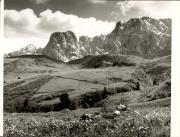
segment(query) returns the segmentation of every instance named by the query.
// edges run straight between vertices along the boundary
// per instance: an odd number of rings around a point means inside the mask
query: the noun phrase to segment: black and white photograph
[[[4,0],[3,21],[3,71],[3,136],[6,137],[171,137],[171,97],[172,51],[172,26],[173,18],[172,9],[173,1],[135,1],[103,0]]]

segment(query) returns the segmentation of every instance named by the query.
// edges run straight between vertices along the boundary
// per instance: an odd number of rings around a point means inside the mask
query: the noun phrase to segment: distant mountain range
[[[25,55],[38,55],[42,54],[42,48],[38,48],[34,45],[32,44],[30,44],[25,47],[17,51],[14,51],[9,53],[4,56],[8,57],[18,56]]]
[[[61,60],[66,62],[72,60],[81,58],[88,55],[101,55],[105,54],[124,55],[133,55],[140,56],[144,58],[151,58],[165,56],[171,54],[171,19],[155,19],[148,17],[143,17],[141,18],[133,18],[125,22],[117,22],[116,26],[112,32],[106,35],[96,36],[92,38],[87,36],[79,36],[79,41],[74,33],[70,31],[64,32],[56,32],[51,35],[49,41],[44,49],[38,49],[31,45],[20,50],[15,52],[10,53],[9,56],[19,55],[26,54],[42,54],[50,57],[57,60]]]

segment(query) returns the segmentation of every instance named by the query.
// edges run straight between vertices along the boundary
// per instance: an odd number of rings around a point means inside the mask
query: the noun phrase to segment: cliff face
[[[98,55],[105,54],[104,47],[105,42],[106,38],[106,36],[105,35],[102,35],[98,36],[93,37],[95,38],[90,38],[86,36],[83,36],[79,37],[80,53],[82,53],[83,56],[88,55]]]
[[[125,23],[118,22],[114,30],[108,35],[107,36],[107,42],[104,46],[104,49],[108,51],[109,49],[111,53],[124,54],[137,55],[146,58],[150,58],[162,56],[170,54],[171,50],[171,34],[169,28],[172,26],[168,26],[161,21],[146,17],[142,18],[136,18],[132,19]]]
[[[134,18],[124,23],[120,22],[117,23],[115,29],[109,34],[105,36],[97,36],[88,41],[88,38],[86,38],[86,43],[84,43],[80,46],[86,49],[87,42],[89,46],[90,45],[91,49],[85,50],[87,54],[86,55],[90,54],[95,55],[96,53],[101,54],[107,53],[114,54],[120,54],[137,55],[146,58],[150,58],[162,56],[167,55],[171,53],[171,20],[169,19],[158,20],[147,17],[142,17],[144,18]],[[81,45],[81,43],[82,39],[80,38],[79,40]],[[87,52],[94,50],[95,50],[95,52]]]
[[[57,32],[52,34],[48,43],[44,49],[42,53],[50,57],[64,61],[67,61],[79,58],[88,55],[116,54],[137,55],[146,58],[150,58],[159,57],[171,54],[171,19],[161,19],[159,20],[147,17],[143,17],[141,18],[134,18],[124,23],[120,22],[117,23],[113,31],[109,35],[104,35],[96,36],[92,38],[85,36],[80,36],[78,42],[74,33],[69,31],[67,32]]]
[[[74,33],[70,31],[66,32],[57,32],[53,33],[50,37],[50,39],[48,43],[44,49],[43,50],[43,54],[55,59],[65,61],[76,59],[78,58],[78,51],[79,53],[78,43],[77,39]]]

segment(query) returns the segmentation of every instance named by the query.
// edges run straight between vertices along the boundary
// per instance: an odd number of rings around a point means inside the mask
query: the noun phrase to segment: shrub
[[[24,101],[24,105],[23,110],[28,106],[28,99],[25,99]]]
[[[117,87],[116,90],[117,93],[121,93],[130,91],[130,88],[126,86],[122,87]]]
[[[83,108],[86,108],[94,106],[96,103],[106,98],[107,97],[107,93],[106,86],[103,91],[98,91],[87,93],[83,95],[82,95],[81,99],[82,97],[81,102],[81,104]]]
[[[102,93],[102,97],[103,99],[107,97],[108,91],[107,93],[107,88],[105,86]]]
[[[121,98],[120,100],[120,104],[127,106],[129,101],[127,98]]]
[[[68,108],[70,107],[71,101],[68,94],[66,93],[64,93],[60,95],[61,106],[63,109]]]
[[[9,112],[19,112],[19,113],[23,112],[25,107],[27,107],[27,98],[26,98],[22,96],[23,97],[18,97],[9,102],[8,101],[8,106],[6,106],[7,104],[4,106],[8,108],[9,108]]]
[[[135,66],[136,64],[129,61],[127,58],[124,57],[116,59],[113,63],[113,66]]]
[[[138,82],[137,81],[135,90],[140,90],[140,83]]]

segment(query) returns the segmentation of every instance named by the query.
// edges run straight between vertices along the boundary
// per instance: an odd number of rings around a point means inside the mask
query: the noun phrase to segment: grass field
[[[58,137],[62,136],[67,137],[135,137],[170,137],[170,128],[171,84],[170,79],[171,63],[170,56],[154,59],[145,59],[133,56],[113,56],[104,55],[102,56],[91,56],[87,57],[67,63],[58,62],[45,57],[38,56],[28,57],[5,58],[4,65],[4,136],[7,137]],[[123,111],[118,114],[114,113],[119,104],[123,104],[127,106],[127,111]],[[80,118],[83,114],[90,114],[94,117],[91,120],[81,121]],[[114,66],[104,67],[102,63],[104,61],[110,61]],[[66,93],[66,99],[60,98]],[[67,103],[68,105],[63,105]]]
[[[150,112],[139,112],[135,111],[123,112],[121,114],[110,119],[105,118],[106,114],[102,114],[97,118],[93,120],[89,121],[79,121],[79,116],[74,114],[81,114],[84,110],[75,110],[79,112],[58,112],[56,113],[52,112],[44,114],[39,113],[37,114],[5,114],[4,121],[4,137],[22,137],[26,136],[31,137],[58,137],[62,136],[67,137],[73,137],[71,136],[78,137],[115,137],[170,137],[170,112],[169,108],[164,108],[159,108]],[[62,115],[63,113],[68,116],[64,117]],[[88,111],[84,111],[86,114]],[[93,110],[90,111],[92,114]]]

